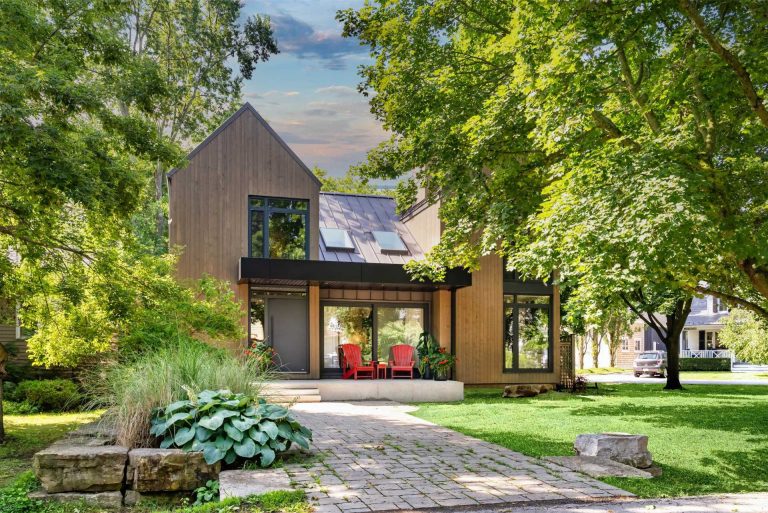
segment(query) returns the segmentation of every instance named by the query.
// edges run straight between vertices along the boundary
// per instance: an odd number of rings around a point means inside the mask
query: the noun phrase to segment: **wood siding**
[[[205,273],[235,283],[238,277],[239,257],[248,256],[248,196],[253,195],[309,199],[309,243],[311,259],[318,259],[319,185],[296,158],[284,146],[260,118],[249,109],[245,108],[221,130],[194,152],[187,167],[174,173],[170,181],[170,220],[169,237],[171,246],[181,246],[182,250],[178,265],[178,276],[182,279],[196,279]]]
[[[445,290],[439,290],[432,293],[432,316],[431,320],[432,328],[431,327],[432,334],[442,347],[450,350],[451,346],[451,291]]]
[[[459,360],[456,371],[456,379],[469,384],[540,383],[559,383],[559,344],[555,343],[559,336],[559,300],[557,289],[553,295],[552,308],[553,372],[503,372],[503,270],[502,261],[497,255],[489,255],[480,258],[480,269],[472,274],[473,282],[472,286],[456,290],[456,310],[455,314],[456,332],[455,353]]]
[[[324,288],[320,290],[320,299],[324,300],[349,301],[395,302],[414,302],[427,303],[431,302],[432,296],[432,292],[418,291],[406,291],[371,289],[334,289]]]
[[[424,252],[426,252],[439,243],[442,231],[442,225],[438,215],[439,207],[439,202],[424,207],[416,212],[403,218],[404,223]]]

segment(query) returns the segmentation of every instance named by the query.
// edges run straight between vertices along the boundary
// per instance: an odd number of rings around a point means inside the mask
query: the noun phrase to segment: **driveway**
[[[407,414],[413,407],[388,402],[354,403],[321,402],[295,405],[292,409],[299,420],[313,430],[316,458],[303,463],[288,464],[284,467],[295,487],[303,488],[320,513],[349,513],[403,509],[475,506],[540,501],[557,501],[627,497],[629,493],[552,463],[541,461],[433,424]]]
[[[647,384],[659,384],[663,385],[666,381],[666,378],[650,377],[634,377],[634,375],[627,373],[617,373],[613,374],[584,374],[588,381],[594,383],[624,383]],[[682,384],[735,385],[759,385],[768,386],[768,380],[764,379],[760,380],[705,380],[698,379],[694,380],[688,379],[681,379]]]

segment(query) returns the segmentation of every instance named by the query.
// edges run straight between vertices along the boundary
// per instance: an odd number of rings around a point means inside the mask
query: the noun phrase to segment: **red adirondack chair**
[[[400,345],[395,345],[390,348],[390,356],[389,363],[392,378],[400,377],[413,379],[413,372],[415,363],[414,354],[414,349],[412,346],[404,344],[398,344]],[[396,376],[397,372],[401,376]]]
[[[342,351],[342,378],[347,379],[352,375],[356,381],[359,377],[361,378],[374,379],[374,367],[372,362],[363,363],[360,345],[352,344],[342,344],[340,347]]]

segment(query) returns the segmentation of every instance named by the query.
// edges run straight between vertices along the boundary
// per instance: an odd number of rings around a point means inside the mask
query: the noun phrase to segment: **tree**
[[[765,315],[768,228],[762,211],[768,197],[765,106],[768,34],[759,2],[689,2],[683,1],[575,2],[504,0],[498,2],[402,0],[339,12],[347,34],[370,46],[375,63],[363,68],[361,90],[369,93],[372,110],[394,136],[374,151],[359,169],[363,175],[395,178],[415,168],[418,184],[440,193],[443,239],[428,256],[443,265],[476,267],[479,255],[495,252],[507,257],[518,270],[540,278],[559,268],[562,283],[578,283],[584,295],[620,297],[668,343],[670,366],[667,388],[680,387],[675,373],[678,340],[693,294],[705,290]]]
[[[253,15],[243,19],[244,4],[238,0],[136,0],[131,2],[123,20],[123,35],[131,53],[141,65],[151,70],[166,84],[164,94],[150,103],[142,106],[142,116],[155,127],[158,134],[164,135],[173,143],[182,144],[201,140],[239,106],[243,79],[250,79],[258,62],[267,60],[270,55],[278,52],[269,17]],[[153,201],[149,203],[153,212],[157,251],[167,252],[166,234],[167,224],[166,206],[167,180],[167,163],[159,160],[154,163],[153,184]],[[125,113],[133,111],[130,105],[121,104],[121,110]],[[135,86],[129,82],[126,87]]]
[[[632,325],[636,318],[624,304],[618,308],[614,309],[609,312],[605,325],[606,331],[609,338],[608,346],[610,355],[610,366],[615,368],[617,365],[617,359],[618,351],[624,339],[632,335]]]
[[[724,325],[718,335],[720,343],[734,351],[736,357],[740,360],[758,364],[768,364],[768,327],[765,320],[750,311],[743,309],[732,309],[725,320]]]
[[[590,347],[593,365],[594,368],[599,368],[599,358],[602,347],[603,340],[605,336],[605,332],[600,329],[600,327],[594,326],[589,332]]]
[[[321,190],[329,192],[334,192],[354,194],[369,194],[374,195],[379,192],[375,187],[370,184],[368,179],[363,177],[358,173],[353,170],[351,170],[341,177],[334,177],[329,175],[327,171],[315,165],[312,171],[315,176],[321,181]]]

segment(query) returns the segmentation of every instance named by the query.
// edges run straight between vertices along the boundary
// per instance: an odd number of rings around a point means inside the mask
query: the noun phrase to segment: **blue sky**
[[[386,138],[386,134],[370,113],[366,100],[355,90],[358,83],[357,66],[370,62],[367,50],[356,41],[341,37],[341,25],[334,19],[336,10],[361,7],[364,0],[247,0],[245,6],[246,14],[261,13],[271,17],[280,52],[267,62],[258,64],[252,80],[246,82],[244,89],[245,100],[250,102],[286,141],[308,166],[318,165],[335,175],[343,174],[350,165],[363,160],[367,151]]]

